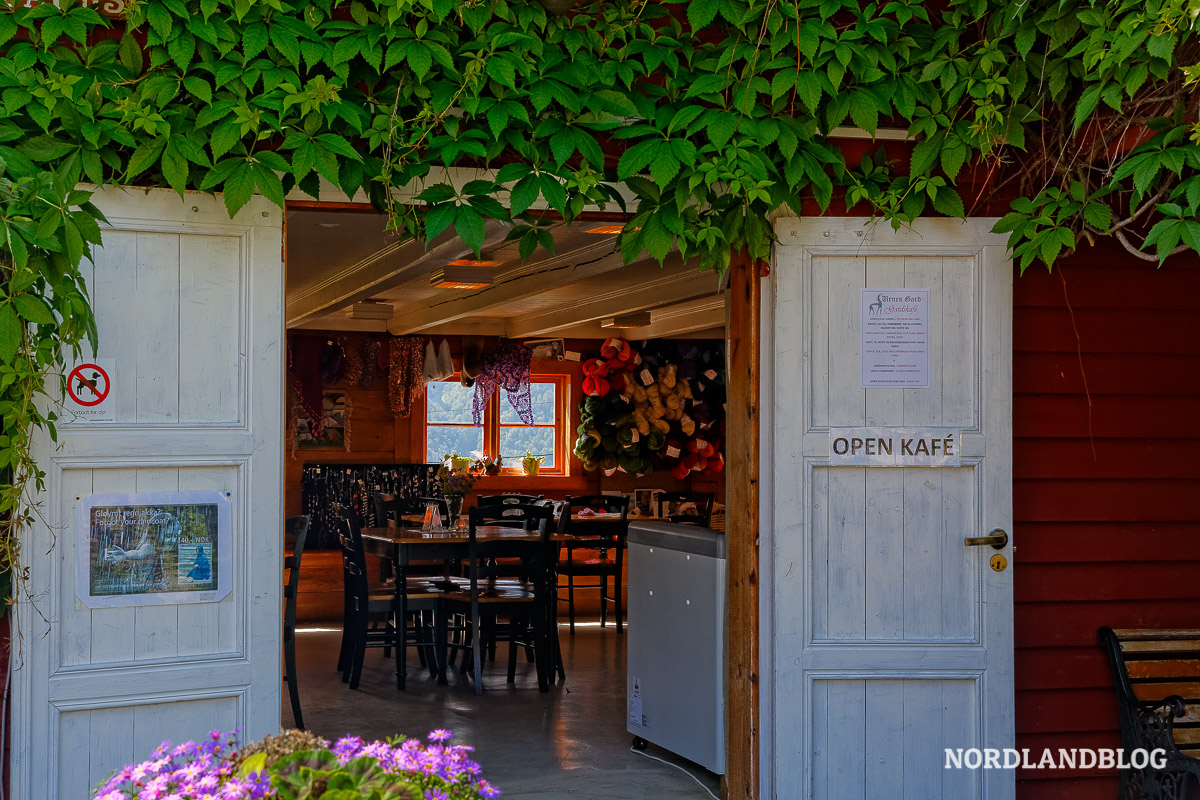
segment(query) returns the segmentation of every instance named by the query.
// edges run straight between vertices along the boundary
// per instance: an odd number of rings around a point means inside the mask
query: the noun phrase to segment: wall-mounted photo
[[[294,441],[297,448],[304,449],[338,447],[346,448],[346,431],[349,414],[349,396],[343,392],[324,392],[322,398],[322,407],[323,423],[318,434],[314,436],[312,420],[299,403],[295,403],[293,412],[294,424]]]
[[[174,602],[204,602],[217,600],[229,591],[231,576],[229,560],[231,505],[222,493],[211,491],[91,495],[81,500],[76,512],[77,586],[80,599],[90,607],[130,606]]]

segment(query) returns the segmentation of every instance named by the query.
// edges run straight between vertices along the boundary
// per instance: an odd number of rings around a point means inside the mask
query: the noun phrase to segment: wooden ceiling
[[[516,242],[503,242],[508,226],[489,220],[482,259],[495,262],[490,287],[470,289],[437,289],[430,284],[430,275],[453,260],[476,257],[456,236],[443,234],[429,248],[385,230],[385,217],[370,212],[289,207],[286,231],[287,276],[286,315],[288,328],[408,333],[500,335],[516,339],[561,337],[602,338],[616,334],[635,339],[667,337],[722,338],[726,307],[715,274],[700,272],[673,254],[662,267],[649,259],[625,266],[614,248],[616,235],[587,232],[612,221],[581,221],[552,227],[556,254],[540,249],[521,264]],[[650,325],[618,332],[600,326],[601,319],[637,311],[650,311]],[[393,308],[389,319],[354,318],[348,312],[363,301],[385,303]]]

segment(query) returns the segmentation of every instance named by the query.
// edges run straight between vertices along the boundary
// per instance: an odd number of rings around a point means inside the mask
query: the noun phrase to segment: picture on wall
[[[218,600],[229,591],[231,578],[230,559],[230,502],[224,494],[213,491],[91,495],[81,500],[76,510],[77,586],[79,597],[90,607],[128,606],[175,602],[205,602]]]
[[[323,423],[319,435],[314,436],[312,432],[313,427],[311,418],[297,402],[294,412],[295,424],[294,435],[295,447],[303,449],[337,447],[343,449],[346,445],[346,429],[349,412],[349,399],[345,392],[324,392],[322,398],[322,407]]]

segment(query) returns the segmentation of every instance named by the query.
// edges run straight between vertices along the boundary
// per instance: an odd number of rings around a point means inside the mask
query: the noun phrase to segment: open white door
[[[1012,800],[1016,773],[1002,769],[946,769],[945,749],[1013,747],[1014,711],[1011,543],[1001,549],[964,546],[964,538],[1012,528],[1011,421],[1011,266],[1002,237],[990,234],[991,220],[923,220],[901,231],[848,218],[781,220],[769,321],[774,355],[765,350],[764,370],[775,395],[762,432],[774,471],[764,555],[769,558],[772,688],[766,711],[775,752],[769,780],[777,797],[939,800]],[[895,444],[897,466],[845,464],[848,459],[885,461],[878,439],[954,435],[952,466],[925,466],[918,444]],[[897,328],[877,326],[880,305],[910,300],[927,309]],[[863,361],[879,360],[865,328],[915,367],[890,371],[886,363],[864,377]],[[880,388],[869,385],[892,379],[929,388]],[[840,436],[876,441],[849,453]],[[993,555],[1006,559],[1002,572],[992,568]]]
[[[59,428],[59,444],[39,435],[37,457],[46,474],[46,492],[38,498],[42,523],[25,534],[21,554],[30,572],[17,606],[20,638],[14,641],[12,797],[79,800],[119,766],[146,758],[160,741],[204,737],[210,730],[242,728],[250,740],[278,730],[280,713],[283,334],[282,211],[257,197],[231,221],[219,196],[113,188],[99,191],[93,199],[110,220],[88,281],[99,327],[99,361],[111,375],[104,393],[111,420],[68,421]],[[159,604],[89,608],[77,594],[77,547],[88,547],[88,532],[75,526],[75,507],[88,495],[202,491],[227,499],[230,550],[227,592],[218,601],[192,602],[186,597]]]

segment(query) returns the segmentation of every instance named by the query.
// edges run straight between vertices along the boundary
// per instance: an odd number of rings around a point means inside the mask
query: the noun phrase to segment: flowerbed
[[[256,798],[348,800],[487,800],[500,796],[500,791],[480,776],[481,766],[470,758],[473,747],[449,744],[450,731],[434,730],[425,741],[400,737],[384,742],[367,742],[351,735],[332,743],[302,731],[288,731],[240,748],[236,733],[211,733],[207,740],[176,745],[164,741],[147,760],[119,770],[98,789],[93,800],[238,800]]]

